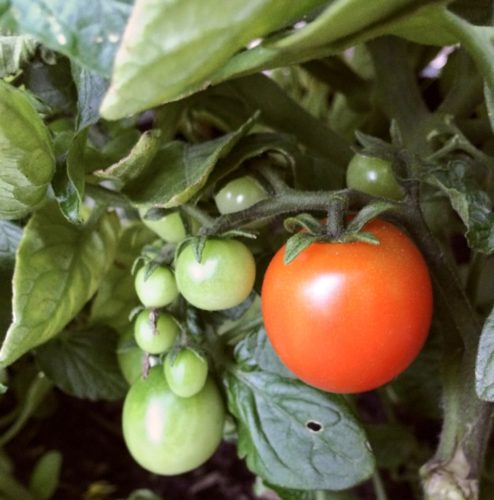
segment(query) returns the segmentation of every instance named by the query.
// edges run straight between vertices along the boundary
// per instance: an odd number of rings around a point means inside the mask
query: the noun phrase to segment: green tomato
[[[221,310],[230,308],[238,305],[246,299],[252,290],[254,284],[256,271],[254,258],[249,249],[242,243],[236,240],[211,239],[206,241],[200,263],[196,259],[192,245],[187,246],[179,255],[176,262],[176,277],[178,288],[187,301],[198,308],[206,310]]]
[[[136,344],[144,351],[151,354],[159,354],[168,351],[173,345],[180,330],[178,325],[173,316],[166,312],[159,313],[156,321],[156,325],[153,325],[153,320],[152,315],[147,309],[139,313],[136,319],[134,332]]]
[[[246,175],[233,180],[229,182],[221,189],[217,193],[214,198],[218,211],[222,214],[227,214],[237,212],[248,208],[269,196],[259,182],[252,176]]]
[[[378,196],[396,200],[402,199],[404,195],[404,191],[397,181],[392,170],[391,162],[375,157],[366,156],[361,154],[356,154],[349,163],[346,175],[347,187],[355,189],[374,196]]]
[[[193,396],[201,390],[206,382],[208,373],[208,364],[206,359],[205,359],[192,349],[186,347],[175,356],[167,355],[164,365],[164,371],[166,379],[172,391],[178,396],[186,398]]]
[[[177,243],[183,240],[186,236],[186,230],[180,214],[177,212],[170,213],[159,219],[153,220],[143,218],[148,210],[148,207],[140,207],[139,212],[143,223],[154,232],[162,239],[167,242],[173,243]]]
[[[174,275],[168,267],[160,266],[154,268],[150,275],[146,276],[149,267],[144,266],[136,273],[135,282],[135,286],[136,292],[142,304],[148,308],[158,308],[167,306],[178,297],[178,291]]]
[[[122,373],[126,381],[131,385],[142,375],[145,361],[146,353],[141,350],[135,342],[133,329],[130,329],[120,337],[117,347],[117,359]]]
[[[211,457],[221,442],[225,418],[225,410],[223,400],[215,383],[210,377],[200,392],[189,398],[181,398],[172,391],[166,381],[161,367],[155,367],[150,370],[148,377],[137,381],[130,389],[125,399],[122,419],[124,440],[133,458],[144,468],[154,473],[164,475],[175,475],[190,471],[200,466]]]

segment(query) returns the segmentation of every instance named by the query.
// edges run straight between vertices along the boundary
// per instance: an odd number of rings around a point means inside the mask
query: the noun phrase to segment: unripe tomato
[[[142,375],[143,371],[146,353],[141,350],[135,342],[133,329],[130,329],[120,337],[117,347],[117,358],[122,374],[129,384],[133,383]]]
[[[347,187],[358,190],[371,195],[383,197],[395,200],[399,200],[403,198],[404,192],[402,188],[398,183],[394,175],[391,162],[375,157],[368,156],[360,154],[356,154],[349,163],[346,175]]]
[[[160,312],[154,326],[152,318],[148,310],[144,310],[139,313],[136,319],[134,333],[137,345],[144,351],[151,354],[158,354],[163,353],[171,349],[180,331],[179,327],[172,315],[164,311]]]
[[[148,308],[154,308],[165,307],[175,300],[178,296],[178,291],[174,275],[169,268],[162,266],[157,266],[147,277],[147,266],[143,266],[136,274],[135,281],[135,286],[136,292],[142,304]]]
[[[253,176],[247,175],[232,180],[219,190],[214,199],[219,212],[222,214],[227,214],[237,212],[248,208],[262,200],[267,198],[268,195],[259,182]]]
[[[186,236],[186,230],[180,214],[179,212],[173,212],[166,215],[159,219],[153,220],[144,218],[144,217],[149,208],[143,207],[138,209],[142,222],[162,239],[167,242],[173,243],[177,243],[183,240]]]
[[[414,244],[405,234],[392,224],[379,220],[373,220],[362,229],[376,236],[380,243],[376,245],[361,242],[341,243],[314,243],[304,250],[289,265],[283,262],[285,247],[281,248],[271,261],[265,275],[262,290],[262,312],[267,333],[275,350],[284,364],[299,378],[309,384],[329,392],[350,393],[371,390],[388,382],[408,367],[422,348],[430,328],[432,312],[432,286],[427,266],[421,254]]]
[[[175,357],[168,355],[164,364],[164,371],[166,379],[172,391],[177,395],[181,397],[190,397],[198,393],[202,388],[206,381],[208,373],[208,365],[207,360],[190,348],[185,348],[178,353]]]
[[[212,456],[222,439],[225,416],[225,410],[223,400],[213,379],[208,379],[202,390],[194,396],[187,398],[181,398],[172,391],[167,383],[161,367],[153,367],[147,378],[138,380],[130,389],[125,399],[122,419],[124,439],[131,455],[144,468],[156,474],[167,475],[181,474],[197,468]]]
[[[227,240],[211,239],[206,241],[200,263],[196,259],[192,245],[187,246],[178,256],[176,264],[176,277],[178,288],[187,301],[198,308],[206,310],[221,310],[230,308],[238,305],[246,299],[252,290],[255,279],[255,262],[251,252],[243,243],[232,239]]]

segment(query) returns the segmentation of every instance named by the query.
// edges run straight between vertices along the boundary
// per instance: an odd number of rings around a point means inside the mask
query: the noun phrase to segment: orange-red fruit
[[[410,238],[392,224],[376,219],[367,224],[363,230],[375,235],[380,243],[376,245],[361,242],[341,243],[314,243],[304,250],[289,265],[283,262],[285,247],[280,249],[269,264],[262,287],[262,311],[267,333],[276,352],[287,368],[306,383],[329,392],[350,393],[367,391],[387,383],[407,368],[420,351],[427,337],[431,322],[433,301],[431,281],[427,266],[421,254]]]

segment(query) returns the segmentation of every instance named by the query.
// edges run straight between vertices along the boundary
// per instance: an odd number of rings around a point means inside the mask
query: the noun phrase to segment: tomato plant
[[[147,208],[140,208],[139,211],[141,218],[145,225],[166,242],[177,243],[183,240],[186,236],[186,230],[183,221],[179,212],[172,212],[163,216],[163,217],[156,219],[147,219],[145,216],[148,210]]]
[[[160,367],[153,367],[146,379],[138,380],[131,388],[125,399],[122,420],[124,439],[131,454],[140,465],[148,470],[157,474],[168,475],[180,474],[198,467],[211,457],[222,439],[225,411],[221,396],[213,380],[209,379],[200,392],[190,398],[181,398],[170,389]]]
[[[178,288],[187,301],[200,309],[211,310],[220,310],[235,307],[246,299],[252,290],[255,278],[255,261],[249,249],[242,243],[236,240],[209,239],[205,243],[200,261],[196,258],[192,245],[187,246],[179,255],[176,262],[176,277]]]
[[[166,306],[173,302],[178,296],[178,291],[174,276],[172,272],[168,267],[159,266],[149,269],[146,265],[137,271],[135,278],[135,288],[138,296],[141,302],[145,307],[152,308],[157,308]]]
[[[249,175],[247,175],[232,180],[223,186],[216,194],[214,198],[218,210],[221,214],[225,214],[237,212],[246,209],[264,199],[268,196],[265,190],[255,178]]]
[[[388,382],[408,367],[422,348],[430,328],[432,313],[432,288],[427,266],[420,253],[408,237],[391,224],[376,219],[363,228],[378,238],[379,244],[374,245],[362,242],[340,243],[313,243],[288,264],[283,263],[285,248],[280,249],[268,266],[262,287],[262,310],[267,333],[276,351],[286,366],[305,382],[327,391],[345,393],[368,391]]]
[[[404,195],[404,191],[398,183],[393,172],[390,161],[375,157],[368,156],[363,154],[356,154],[351,160],[348,166],[346,174],[346,180],[348,187],[376,196],[379,196],[396,200],[402,199]]]
[[[143,350],[139,348],[135,342],[133,329],[129,329],[125,334],[121,335],[117,347],[117,357],[120,368],[125,379],[129,384],[133,384],[142,374],[144,370],[145,358],[146,354]]]
[[[153,354],[161,354],[171,349],[180,331],[178,324],[174,317],[170,314],[163,311],[156,315],[147,310],[139,312],[135,322],[134,334],[137,345],[144,351]]]
[[[195,350],[188,348],[180,350],[176,355],[167,355],[164,365],[164,371],[167,382],[171,390],[177,395],[181,397],[191,397],[198,393],[203,387],[206,382],[208,371],[208,364],[206,359],[200,355]]]

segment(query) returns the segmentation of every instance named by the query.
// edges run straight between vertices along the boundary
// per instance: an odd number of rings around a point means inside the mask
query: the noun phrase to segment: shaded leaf
[[[471,175],[468,162],[456,160],[449,164],[447,169],[433,171],[426,181],[440,188],[448,197],[453,208],[460,217],[466,227],[466,234],[470,247],[478,251],[489,254],[494,251],[494,215],[492,211],[492,204],[487,193],[481,190]]]
[[[40,500],[48,500],[52,498],[56,491],[59,485],[63,456],[59,451],[53,450],[45,453],[38,459],[31,474],[29,485],[29,490]]]
[[[68,394],[84,399],[95,400],[117,400],[122,398],[128,389],[128,385],[121,373],[116,356],[118,337],[116,332],[107,328],[94,328],[81,331],[65,331],[56,338],[36,350],[36,358],[39,365],[46,375],[55,385]]]
[[[82,227],[74,226],[67,222],[60,213],[57,206],[51,204],[35,213],[25,228],[18,250],[14,275],[13,320],[0,351],[0,366],[7,366],[26,352],[54,337],[76,315],[97,289],[107,268],[113,260],[119,228],[118,220],[114,214],[103,215],[96,219],[92,218]]]
[[[236,131],[210,141],[192,145],[177,141],[165,144],[155,157],[133,181],[126,186],[123,191],[133,203],[151,205],[166,208],[178,206],[186,202],[198,192],[204,185],[217,162],[231,151],[241,137],[247,134],[256,121],[257,113]]]
[[[245,457],[249,469],[271,483],[291,489],[309,490],[320,489],[340,490],[350,487],[366,479],[373,472],[373,459],[363,431],[359,426],[342,396],[324,393],[286,376],[284,372],[276,373],[273,367],[266,371],[257,366],[254,356],[260,354],[254,338],[259,340],[266,349],[271,349],[263,338],[266,334],[262,331],[239,343],[235,352],[239,366],[225,375],[229,409],[237,419],[238,437],[238,451],[241,457]]]
[[[10,75],[14,75],[20,71],[24,64],[32,58],[39,44],[34,38],[24,35],[19,36],[0,36],[0,79]]]
[[[0,80],[0,114],[2,118],[0,124],[0,218],[9,219],[21,218],[26,215],[32,210],[43,200],[55,170],[55,160],[48,131],[35,109],[27,93],[16,88]]]
[[[477,357],[475,373],[476,387],[477,395],[482,399],[488,401],[494,401],[494,309],[492,309],[484,324],[481,335]]]

